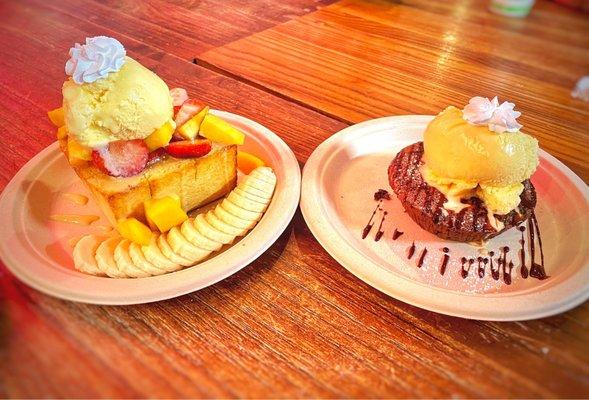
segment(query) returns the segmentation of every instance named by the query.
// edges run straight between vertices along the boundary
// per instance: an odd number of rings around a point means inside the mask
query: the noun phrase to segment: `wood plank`
[[[224,70],[338,118],[353,123],[376,117],[399,114],[435,114],[451,103],[461,107],[474,95],[495,96],[514,102],[523,113],[521,120],[525,131],[538,138],[542,147],[562,160],[585,180],[589,179],[586,143],[588,138],[589,104],[572,98],[570,92],[577,79],[586,72],[589,64],[589,48],[566,43],[556,44],[543,40],[551,31],[542,36],[532,36],[498,26],[482,25],[419,8],[380,1],[367,2],[351,0],[337,3],[305,16],[202,54],[200,58],[202,64]],[[552,29],[558,29],[564,35],[568,30],[569,15],[565,13],[561,20],[555,15]],[[578,16],[575,22],[589,32],[589,21]],[[537,27],[531,19],[528,24]]]
[[[80,15],[80,8],[84,9],[84,14],[91,16],[90,21],[100,21],[100,26],[149,44],[149,46],[180,57],[186,60],[191,60],[197,55],[210,48],[230,42],[289,20],[297,16],[316,10],[318,6],[332,2],[334,0],[292,0],[284,2],[265,1],[252,3],[234,0],[230,1],[210,0],[197,1],[185,0],[173,2],[154,0],[148,2],[108,0],[104,1],[88,0],[66,0],[58,2],[41,3],[75,17]]]

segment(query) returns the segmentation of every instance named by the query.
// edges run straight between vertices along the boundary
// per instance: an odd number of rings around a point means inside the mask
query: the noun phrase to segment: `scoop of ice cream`
[[[485,204],[491,214],[504,215],[515,209],[520,202],[520,195],[523,189],[522,181],[530,178],[538,164],[538,145],[537,140],[518,131],[498,133],[492,130],[485,122],[502,117],[503,113],[497,104],[492,103],[493,110],[487,110],[487,105],[483,104],[468,116],[471,120],[473,115],[487,115],[483,124],[474,124],[466,119],[462,111],[454,107],[449,107],[437,116],[428,126],[424,134],[424,165],[421,172],[426,182],[446,195],[447,200],[444,207],[457,213],[466,206],[459,200],[475,196],[479,197]],[[512,103],[504,103],[508,109],[513,109]],[[500,111],[495,115],[496,110]]]
[[[424,160],[426,164],[436,175],[441,177],[485,184],[493,186],[500,186],[520,183],[531,176],[538,164],[538,145],[537,140],[521,132],[508,133],[497,133],[492,131],[486,126],[479,126],[468,123],[462,116],[462,111],[457,108],[450,106],[432,120],[424,133]]]
[[[118,71],[110,72],[105,76],[90,83],[77,84],[74,80],[70,79],[65,82],[62,89],[64,114],[68,134],[73,136],[79,143],[91,147],[98,147],[116,140],[144,139],[173,117],[172,100],[167,85],[154,73],[129,57],[125,57],[125,61]]]

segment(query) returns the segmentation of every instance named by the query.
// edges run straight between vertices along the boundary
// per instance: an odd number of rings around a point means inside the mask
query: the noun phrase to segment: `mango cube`
[[[75,164],[84,161],[88,161],[92,160],[92,151],[91,149],[80,144],[75,140],[71,137],[68,137],[67,147],[68,151],[68,157],[71,164]]]
[[[206,106],[205,107],[185,123],[178,128],[178,133],[183,137],[188,140],[194,140],[198,134],[201,124],[208,112],[209,108],[210,107]]]
[[[146,138],[145,137],[144,141],[150,152],[162,147],[166,146],[170,141],[174,132],[176,125],[173,120],[166,121],[166,123],[156,130]]]
[[[141,245],[148,245],[150,241],[153,234],[151,230],[146,225],[134,218],[126,218],[118,221],[117,225],[117,229],[121,235],[124,238]]]
[[[243,151],[237,151],[237,166],[239,170],[246,174],[250,173],[257,168],[265,165],[264,161],[250,153]]]
[[[178,197],[168,196],[157,199],[152,199],[144,201],[145,213],[146,217],[150,225],[154,224],[160,232],[166,232],[173,227],[182,223],[189,217],[182,208]]]
[[[207,114],[204,118],[201,124],[199,134],[212,141],[230,144],[243,145],[246,136],[240,131],[224,120],[212,114]]]
[[[47,114],[52,123],[57,127],[60,127],[65,125],[63,108],[61,107],[56,109],[55,109],[48,112]]]
[[[58,128],[56,136],[57,136],[57,139],[61,139],[66,137],[68,133],[67,134],[67,130],[65,126],[62,126]]]

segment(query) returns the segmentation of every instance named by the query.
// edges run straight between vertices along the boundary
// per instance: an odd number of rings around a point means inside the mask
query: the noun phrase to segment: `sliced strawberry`
[[[92,154],[94,165],[102,171],[112,176],[119,177],[127,177],[138,174],[145,168],[148,158],[148,149],[143,140],[139,139],[127,141],[121,140],[109,143],[108,145],[94,150]]]
[[[197,114],[206,107],[206,104],[198,100],[192,99],[187,99],[182,105],[178,111],[176,112],[175,117],[176,126],[179,127],[185,123],[191,118]]]
[[[161,160],[167,153],[166,149],[162,147],[159,148],[153,151],[148,154],[148,159],[146,165],[146,167],[151,165]]]
[[[180,107],[187,99],[188,101],[188,96],[186,90],[182,88],[174,88],[169,91],[172,98],[173,106],[176,107]]]
[[[211,141],[207,139],[197,139],[193,141],[188,140],[171,142],[166,148],[167,152],[172,156],[178,158],[192,158],[201,157],[207,155],[211,151],[212,147]]]

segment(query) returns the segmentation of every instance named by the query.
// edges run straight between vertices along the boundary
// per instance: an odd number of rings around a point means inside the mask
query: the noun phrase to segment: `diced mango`
[[[208,112],[209,108],[207,105],[203,109],[185,123],[180,127],[178,129],[178,133],[183,137],[188,140],[194,140],[198,134],[201,124]]]
[[[141,245],[148,245],[150,241],[153,234],[151,230],[146,225],[134,218],[126,218],[118,221],[117,225],[117,229],[122,237]]]
[[[61,107],[59,108],[58,108],[48,112],[47,114],[52,123],[57,127],[60,127],[65,125],[63,108]]]
[[[264,161],[250,153],[243,151],[237,151],[237,166],[239,170],[246,174],[248,174],[252,171],[257,168],[265,165]]]
[[[224,120],[212,114],[207,114],[204,118],[201,124],[199,134],[213,141],[228,144],[232,144],[243,145],[246,136],[240,131]]]
[[[145,137],[144,141],[150,152],[162,147],[166,146],[170,141],[174,132],[176,125],[173,120],[166,121],[166,123],[156,130],[146,138]]]
[[[61,139],[66,137],[68,135],[67,130],[65,126],[62,126],[57,129],[57,135],[56,133],[57,139]]]
[[[67,143],[68,155],[69,160],[71,164],[78,163],[82,161],[88,161],[92,160],[92,151],[91,149],[80,144],[70,136]]]
[[[145,213],[146,217],[149,223],[155,225],[160,232],[166,232],[173,227],[178,225],[185,221],[189,217],[182,208],[178,197],[166,196],[158,199],[152,199],[144,201]]]

